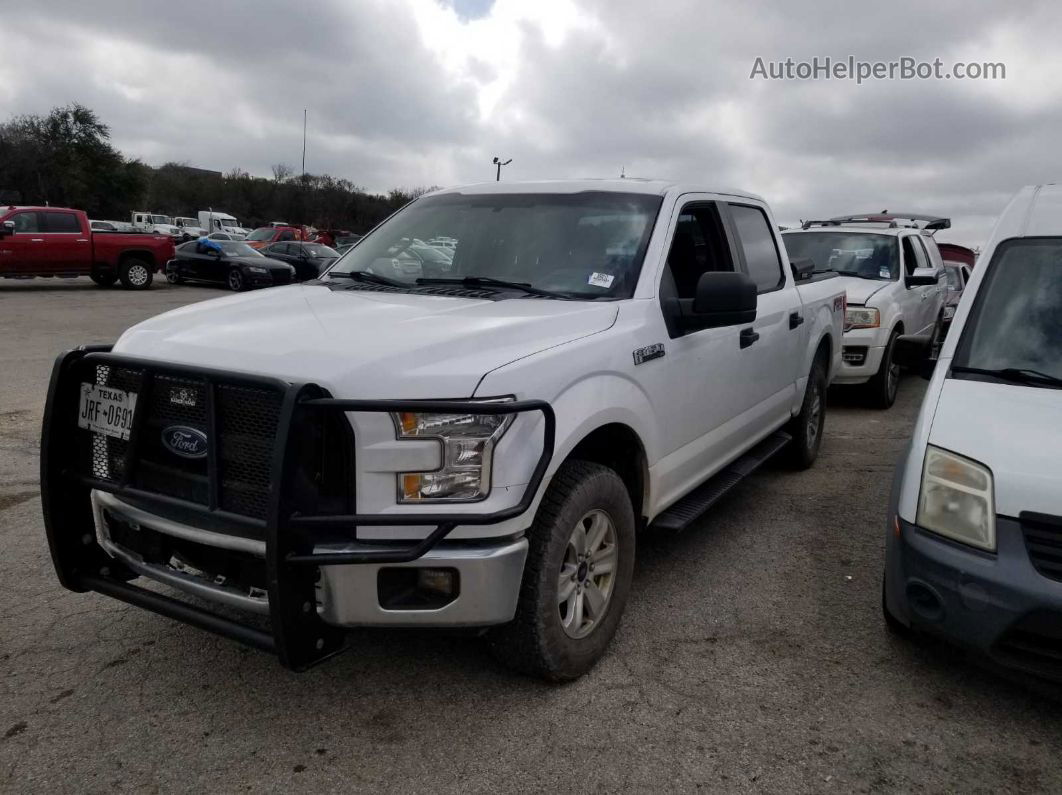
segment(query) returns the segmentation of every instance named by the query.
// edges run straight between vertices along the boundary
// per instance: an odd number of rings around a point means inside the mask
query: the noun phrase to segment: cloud
[[[0,115],[40,111],[76,100],[100,112],[124,151],[156,164],[171,159],[222,171],[237,166],[265,176],[274,162],[300,163],[303,107],[309,110],[308,170],[344,176],[371,189],[476,181],[493,177],[492,156],[513,157],[506,178],[643,175],[753,190],[771,200],[780,221],[885,207],[952,214],[956,226],[941,238],[979,243],[1007,199],[1022,183],[1050,181],[1061,171],[1062,57],[1054,43],[1062,11],[1049,1],[1007,5],[899,2],[858,8],[833,0],[788,7],[760,0],[740,4],[683,0],[661,3],[627,0],[330,0],[296,6],[279,0],[186,3],[46,0],[21,7],[18,26],[6,26],[0,56]],[[1006,81],[750,81],[754,59],[826,57],[889,61],[905,56],[926,60],[1003,61]]]

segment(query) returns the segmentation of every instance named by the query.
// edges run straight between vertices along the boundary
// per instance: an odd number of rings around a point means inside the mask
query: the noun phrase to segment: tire
[[[635,551],[635,516],[625,484],[614,471],[598,463],[576,460],[565,462],[555,474],[528,533],[529,547],[515,619],[490,631],[488,638],[494,656],[511,669],[554,682],[571,681],[588,672],[604,653],[617,628],[628,597],[633,574]],[[587,545],[600,536],[596,554],[585,557]],[[604,598],[595,615],[592,603]],[[611,571],[602,573],[600,568],[611,563]],[[568,589],[568,598],[561,600],[562,589]],[[578,554],[581,542],[584,556]],[[597,565],[596,574],[589,566]]]
[[[131,257],[121,261],[119,268],[119,278],[124,289],[143,290],[151,286],[153,279],[153,270],[150,264],[140,259]]]
[[[97,286],[104,288],[109,288],[113,286],[117,279],[116,275],[114,273],[99,271],[97,271],[90,274],[90,278]]]
[[[867,396],[871,405],[876,408],[887,409],[894,405],[900,378],[899,366],[893,362],[893,354],[896,340],[900,333],[895,329],[890,336],[878,371],[866,385]]]
[[[807,469],[814,463],[820,450],[825,419],[827,386],[825,372],[821,361],[816,359],[809,374],[808,382],[800,413],[791,420],[785,431],[793,437],[785,452],[786,462],[795,469]]]
[[[247,290],[247,285],[241,270],[237,267],[233,267],[228,272],[226,278],[226,284],[229,289],[235,292],[241,292]]]
[[[179,285],[184,283],[184,277],[176,271],[166,270],[166,278],[169,283],[175,285]]]

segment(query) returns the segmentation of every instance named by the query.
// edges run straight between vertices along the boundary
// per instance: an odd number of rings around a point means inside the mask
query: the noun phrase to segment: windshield
[[[272,239],[275,233],[275,229],[271,227],[262,227],[251,232],[246,238],[247,241],[263,241]]]
[[[968,367],[991,370],[1009,369],[1032,370],[1056,378],[1062,378],[1062,238],[1028,238],[1006,241],[998,247],[976,296],[976,300],[964,328],[952,363],[952,367]]]
[[[948,288],[954,290],[959,290],[962,288],[962,284],[958,266],[950,266],[946,265],[945,272]]]
[[[899,249],[896,238],[887,235],[854,233],[838,231],[783,233],[783,240],[790,259],[806,258],[813,261],[816,272],[833,271],[842,274],[877,280],[893,280],[899,277]]]
[[[573,194],[447,194],[421,198],[406,207],[347,252],[330,273],[366,272],[412,286],[421,278],[489,278],[515,282],[573,297],[590,299],[630,297],[635,286],[653,224],[663,198],[658,196],[607,192],[584,192]],[[422,242],[443,237],[454,239],[457,244],[445,253]]]
[[[262,257],[263,255],[258,251],[241,241],[217,241],[227,256],[248,257]]]
[[[152,215],[151,218],[152,223],[157,224],[164,224],[169,225],[171,222],[169,218],[165,216],[159,215]]]

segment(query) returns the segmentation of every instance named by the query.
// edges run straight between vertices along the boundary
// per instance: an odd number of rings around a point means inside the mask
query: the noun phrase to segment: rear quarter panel
[[[144,260],[158,269],[174,256],[174,244],[171,238],[167,235],[98,232],[92,234],[94,262],[98,265],[107,265],[115,268],[124,257],[133,256]]]
[[[839,286],[838,279],[829,279],[796,285],[804,308],[805,344],[798,392],[802,402],[804,386],[815,355],[823,340],[828,340],[829,351],[827,363],[827,383],[831,381],[840,366],[845,302],[845,290]]]

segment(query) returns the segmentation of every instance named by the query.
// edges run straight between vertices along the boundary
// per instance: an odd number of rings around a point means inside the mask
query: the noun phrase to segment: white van
[[[998,663],[1049,678],[1062,678],[1062,290],[1062,185],[1041,185],[1022,189],[1002,214],[969,281],[933,370],[909,449],[899,464],[887,522],[883,607],[889,628],[903,632],[913,627],[985,653]],[[902,338],[896,351],[907,363],[914,340]]]

